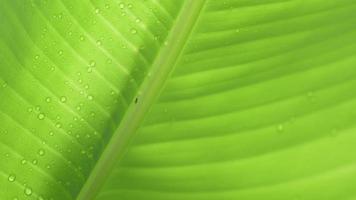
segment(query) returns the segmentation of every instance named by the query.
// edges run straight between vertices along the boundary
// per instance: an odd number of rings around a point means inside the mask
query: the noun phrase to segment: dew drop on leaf
[[[29,107],[27,111],[30,113],[33,111],[33,108],[30,107],[30,109]]]
[[[38,115],[38,119],[41,120],[42,120],[46,117],[45,116],[43,113],[39,113]]]
[[[56,122],[56,126],[57,128],[61,128],[62,125],[60,125],[62,124],[58,122],[57,124]]]
[[[25,195],[30,196],[32,195],[32,189],[28,187],[26,187],[24,191]]]
[[[39,149],[38,153],[40,156],[44,156],[45,155],[45,151],[43,149]]]
[[[277,125],[277,131],[279,132],[283,132],[284,128],[285,127],[281,124]]]
[[[65,96],[61,96],[63,97],[60,97],[60,100],[62,103],[66,102],[67,98]]]
[[[89,63],[90,68],[91,67],[94,67],[96,64],[97,63],[93,60],[92,59]]]
[[[8,178],[8,181],[13,182],[16,180],[16,176],[14,174],[10,174]]]
[[[133,34],[136,34],[137,32],[137,30],[133,28],[129,31]]]
[[[24,159],[22,159],[21,162],[22,165],[26,164],[28,162]]]

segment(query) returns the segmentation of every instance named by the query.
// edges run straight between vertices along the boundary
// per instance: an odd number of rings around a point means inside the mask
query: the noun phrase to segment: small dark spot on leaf
[[[136,105],[138,102],[138,97],[136,97],[134,101]]]

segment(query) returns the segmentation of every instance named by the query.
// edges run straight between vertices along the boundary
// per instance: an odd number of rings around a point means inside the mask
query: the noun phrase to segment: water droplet
[[[283,124],[279,124],[278,126],[277,124],[277,131],[279,132],[283,132],[284,128]]]
[[[54,134],[53,130],[52,132],[51,130],[49,133],[50,136],[53,136]]]
[[[39,113],[38,115],[38,119],[41,120],[42,120],[46,117],[45,116],[43,113]]]
[[[129,3],[128,6],[128,8],[132,8],[133,7],[132,4]]]
[[[35,165],[37,165],[38,161],[35,159],[31,162]]]
[[[88,73],[91,73],[93,69],[90,67],[88,67],[87,70]]]
[[[8,181],[13,182],[16,180],[16,176],[14,174],[10,174],[8,178]]]
[[[33,110],[33,109],[32,107],[28,108],[27,112],[28,111],[30,114]]]
[[[100,13],[100,9],[96,8],[98,9],[95,9],[95,13],[98,14]]]
[[[84,39],[85,39],[83,35],[80,35],[80,41],[84,41]]]
[[[88,100],[93,100],[93,96],[89,95],[87,96]]]
[[[60,125],[62,124],[58,122],[57,124],[56,122],[56,126],[57,128],[61,128],[62,125]]]
[[[125,6],[124,3],[120,3],[119,6],[122,10]]]
[[[94,60],[91,60],[89,63],[90,68],[91,67],[95,67],[96,63]]]
[[[133,28],[129,31],[133,34],[136,34],[137,32],[137,30]]]
[[[51,102],[51,98],[49,97],[47,97],[46,100],[46,102],[50,103]]]
[[[25,195],[30,196],[32,195],[32,189],[30,187],[26,187],[24,191]]]
[[[23,164],[23,165],[27,163],[27,160],[23,159],[21,160],[21,164]]]
[[[35,59],[38,60],[40,56],[39,55],[35,55]]]
[[[63,103],[67,101],[65,100],[67,100],[65,96],[61,96],[63,97],[60,97],[60,101]]]
[[[108,9],[110,8],[110,5],[109,4],[105,4],[105,8]]]
[[[60,49],[58,52],[59,55],[62,55],[63,53],[62,49],[61,51]]]
[[[103,45],[102,44],[101,40],[97,40],[96,44],[99,46]]]
[[[38,152],[38,153],[40,156],[44,156],[45,155],[45,151],[43,149],[39,149]]]
[[[138,17],[135,21],[136,23],[140,23],[141,21]]]

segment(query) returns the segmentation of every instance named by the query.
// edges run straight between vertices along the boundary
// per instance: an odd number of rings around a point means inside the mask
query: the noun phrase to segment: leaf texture
[[[118,165],[97,200],[105,200],[117,198],[124,199],[186,200],[227,199],[257,200],[264,199],[272,200],[299,199],[315,200],[336,199],[353,199],[355,195],[354,186],[356,178],[355,157],[355,112],[356,104],[354,92],[356,85],[355,5],[353,1],[322,1],[318,0],[304,1],[299,0],[285,1],[250,1],[236,0],[223,3],[219,1],[208,1],[192,36],[172,76],[162,94],[147,117],[127,155]]]
[[[131,200],[208,200],[234,199],[251,200],[259,199],[278,200],[292,199],[299,200],[346,200],[355,198],[356,169],[354,165],[356,149],[355,121],[356,55],[356,2],[349,0],[234,0],[219,1],[189,0],[182,1],[160,0],[125,1],[109,0],[102,1],[38,0],[3,0],[0,4],[0,199],[99,200],[124,199]]]

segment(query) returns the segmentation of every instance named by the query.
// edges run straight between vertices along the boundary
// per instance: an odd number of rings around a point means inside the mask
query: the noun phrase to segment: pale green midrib
[[[77,200],[89,200],[95,198],[101,187],[112,170],[116,163],[125,151],[132,137],[143,120],[144,116],[148,111],[155,100],[159,95],[164,86],[166,81],[173,69],[185,45],[187,40],[195,25],[206,0],[187,0],[182,7],[177,19],[166,40],[166,43],[159,52],[152,65],[149,76],[144,80],[137,95],[138,99],[137,103],[134,101],[130,104],[123,119],[105,149],[93,170],[78,195]]]

